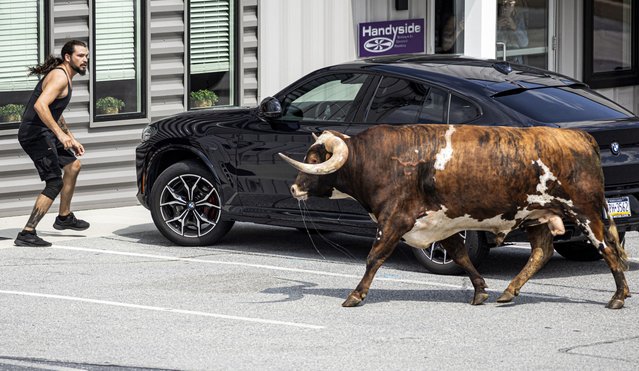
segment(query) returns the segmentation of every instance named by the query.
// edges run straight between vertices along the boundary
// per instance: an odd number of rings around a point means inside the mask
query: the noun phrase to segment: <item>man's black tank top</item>
[[[36,86],[26,106],[25,112],[22,119],[20,131],[25,131],[31,134],[36,134],[49,129],[40,118],[34,108],[35,103],[41,94],[43,81],[46,76],[45,74]],[[67,75],[68,85],[68,93],[66,97],[59,99],[55,99],[49,106],[53,119],[57,122],[70,101],[72,94],[72,87],[68,76],[66,72],[63,68],[55,68],[62,70]]]

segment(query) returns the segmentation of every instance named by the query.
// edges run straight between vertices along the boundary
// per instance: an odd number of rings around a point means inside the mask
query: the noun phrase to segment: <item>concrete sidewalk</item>
[[[152,230],[156,229],[153,223],[150,212],[141,205],[136,206],[74,211],[75,217],[85,220],[91,224],[90,228],[84,231],[63,230],[59,231],[52,227],[58,210],[49,213],[43,217],[36,230],[39,236],[49,242],[56,243],[75,238],[97,237],[113,235],[117,231],[126,230],[126,234]],[[17,216],[0,218],[0,248],[15,246],[14,241],[19,231],[21,231],[30,215]]]

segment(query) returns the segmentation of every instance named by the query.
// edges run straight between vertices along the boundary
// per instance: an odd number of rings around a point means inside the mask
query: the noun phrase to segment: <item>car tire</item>
[[[454,275],[464,273],[464,270],[455,263],[447,255],[439,241],[432,244],[430,248],[424,249],[412,248],[414,255],[419,263],[432,273],[444,275]],[[476,231],[465,231],[460,233],[468,250],[468,254],[474,266],[478,267],[481,263],[488,255],[490,249],[488,245],[484,234]]]
[[[153,220],[158,230],[170,241],[179,245],[188,246],[203,246],[216,244],[230,229],[235,222],[223,220],[222,199],[217,185],[209,171],[197,162],[191,161],[175,163],[162,172],[155,181],[151,192],[150,207]]]
[[[603,257],[594,245],[586,241],[579,241],[577,242],[573,242],[555,243],[554,246],[555,250],[563,257],[568,260],[579,261],[596,261],[602,259]],[[625,242],[625,232],[620,232],[619,237],[621,245],[624,246]]]

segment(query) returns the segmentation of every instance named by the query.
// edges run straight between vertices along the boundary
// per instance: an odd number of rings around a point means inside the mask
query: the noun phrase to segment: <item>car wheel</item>
[[[218,188],[209,171],[196,162],[186,161],[172,165],[162,172],[153,185],[150,204],[153,221],[160,232],[169,240],[179,245],[190,246],[200,246],[213,244],[220,240],[232,227],[233,221],[222,221],[222,200]]]
[[[412,248],[414,254],[416,258],[426,269],[432,273],[446,275],[453,275],[463,273],[463,269],[457,265],[447,253],[439,241],[432,244],[429,248],[425,249]],[[468,250],[468,254],[474,266],[478,267],[487,256],[489,252],[489,248],[485,237],[482,233],[475,231],[465,231],[459,233],[464,240],[464,244]]]
[[[554,246],[555,250],[563,257],[568,260],[581,261],[595,261],[603,258],[596,248],[590,243],[586,241],[579,241],[577,242],[573,242],[555,243]],[[624,246],[625,242],[625,232],[620,232],[619,235],[621,245]]]

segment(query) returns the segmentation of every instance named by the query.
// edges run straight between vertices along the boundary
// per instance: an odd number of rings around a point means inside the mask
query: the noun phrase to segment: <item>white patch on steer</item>
[[[547,193],[548,189],[548,181],[554,181],[561,185],[561,183],[548,167],[539,159],[536,161],[532,161],[533,164],[537,163],[538,166],[542,168],[543,172],[539,178],[539,182],[535,190],[541,194],[528,195],[527,200],[529,204],[538,204],[544,206],[555,200],[559,201],[569,206],[574,206],[571,200],[562,199],[551,195]]]
[[[342,199],[346,199],[351,198],[349,199],[353,199],[355,198],[347,194],[340,191],[335,188],[333,188],[331,195],[329,198],[330,199],[335,199],[333,200]]]
[[[436,155],[436,159],[434,167],[437,170],[444,170],[446,165],[452,158],[453,153],[452,142],[452,135],[456,129],[450,124],[449,128],[445,134],[446,146],[440,150],[438,154]]]
[[[446,216],[447,206],[441,205],[441,209],[436,211],[430,211],[424,216],[416,220],[414,227],[407,233],[403,235],[404,240],[410,245],[417,248],[428,248],[433,243],[437,241],[442,240],[456,233],[466,230],[487,230],[497,234],[502,233],[505,235],[511,231],[517,222],[514,221],[504,220],[501,215],[497,215],[489,219],[478,220],[466,215],[452,219]]]

